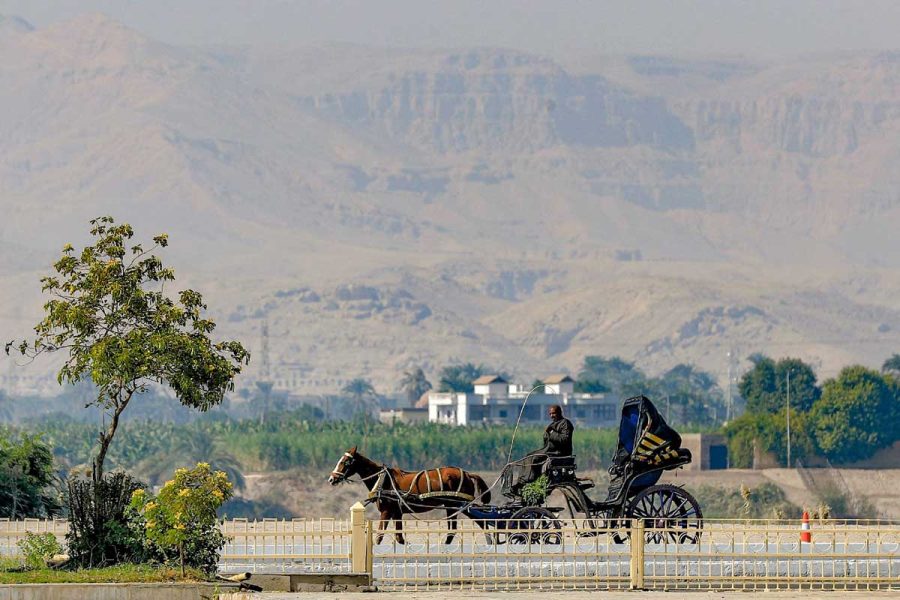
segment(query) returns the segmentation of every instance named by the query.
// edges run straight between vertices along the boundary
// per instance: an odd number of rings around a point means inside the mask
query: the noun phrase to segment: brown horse
[[[449,544],[454,539],[460,505],[467,502],[490,503],[490,491],[483,478],[457,467],[445,467],[415,472],[411,472],[380,465],[360,454],[355,446],[343,454],[328,479],[329,483],[336,485],[357,474],[371,493],[375,494],[377,508],[380,512],[381,521],[376,543],[380,543],[384,536],[383,530],[392,519],[396,525],[396,538],[401,544],[405,543],[402,531],[402,515],[409,513],[419,513],[437,509],[446,509],[449,532],[445,542]]]

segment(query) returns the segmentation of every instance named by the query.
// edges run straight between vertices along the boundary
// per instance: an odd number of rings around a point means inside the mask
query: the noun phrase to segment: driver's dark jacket
[[[544,444],[543,453],[552,456],[572,456],[573,452],[572,435],[573,437],[574,426],[570,420],[563,418],[553,422],[546,428],[544,436]]]

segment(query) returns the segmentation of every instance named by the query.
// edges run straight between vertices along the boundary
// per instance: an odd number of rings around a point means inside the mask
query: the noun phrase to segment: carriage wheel
[[[486,524],[481,526],[484,530],[484,535],[485,541],[488,546],[500,545],[506,543],[506,539],[504,535],[498,532],[491,532],[490,529],[495,529],[499,528],[495,525],[492,527]]]
[[[629,500],[625,510],[625,518],[643,519],[645,528],[664,529],[668,531],[650,531],[646,533],[646,541],[650,543],[662,543],[668,541],[679,543],[695,544],[699,542],[702,525],[702,514],[699,504],[693,496],[682,488],[673,485],[666,484],[647,487]]]
[[[508,543],[513,544],[562,544],[561,523],[550,510],[540,507],[525,507],[512,514],[508,522],[508,528],[513,529],[521,529],[526,531],[511,533],[508,537]]]

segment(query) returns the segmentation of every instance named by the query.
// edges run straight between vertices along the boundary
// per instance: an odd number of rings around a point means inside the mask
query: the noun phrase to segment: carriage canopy
[[[619,430],[618,446],[615,458],[615,463],[623,463],[630,460],[637,465],[652,466],[663,466],[669,461],[675,461],[687,451],[678,452],[682,444],[681,436],[667,424],[650,400],[644,396],[637,396],[626,400],[623,405]]]

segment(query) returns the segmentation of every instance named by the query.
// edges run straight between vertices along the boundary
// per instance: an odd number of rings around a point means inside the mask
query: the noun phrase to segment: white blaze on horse
[[[329,483],[336,485],[357,474],[369,491],[369,499],[375,502],[381,516],[380,532],[375,543],[380,543],[384,536],[383,532],[389,521],[395,521],[397,541],[404,543],[402,531],[402,514],[419,513],[439,509],[446,509],[449,531],[445,543],[450,543],[454,538],[457,525],[456,521],[461,507],[473,503],[490,503],[490,489],[481,477],[457,467],[443,467],[419,471],[407,471],[378,464],[359,453],[355,446],[342,455],[328,479]]]

